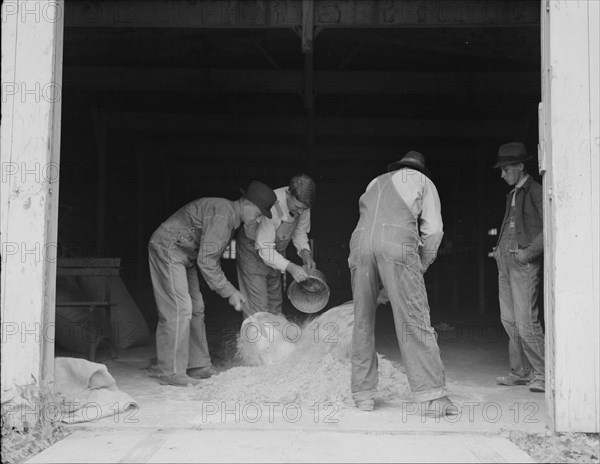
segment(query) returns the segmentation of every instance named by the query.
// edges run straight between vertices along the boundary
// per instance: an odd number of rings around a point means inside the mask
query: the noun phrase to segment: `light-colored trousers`
[[[538,259],[532,262],[524,264],[517,262],[515,254],[509,252],[502,246],[497,255],[497,262],[499,274],[499,300],[502,323],[509,337],[509,360],[511,372],[514,376],[527,379],[532,376],[534,380],[545,380],[545,358],[544,335],[538,316],[538,304],[539,286],[542,275],[542,260]]]
[[[204,302],[200,291],[196,263],[184,263],[186,258],[181,255],[172,241],[155,233],[149,242],[149,266],[159,319],[156,334],[156,345],[159,375],[167,375],[185,373],[187,369],[192,368],[209,366],[211,362],[208,346],[204,318]]]
[[[236,263],[239,289],[249,302],[244,309],[244,315],[248,316],[258,312],[267,312],[278,315],[282,313],[283,300],[282,289],[282,282],[283,276],[281,272],[266,265],[256,250],[254,242],[246,236],[242,228],[237,236],[237,250]],[[282,243],[277,252],[283,252],[288,243]]]
[[[351,270],[352,288],[355,311],[353,338],[351,388],[354,399],[358,401],[375,397],[378,381],[377,356],[375,346],[375,318],[378,298],[382,284],[386,290],[392,307],[396,332],[402,359],[405,366],[409,384],[416,401],[427,401],[442,397],[447,394],[444,369],[437,341],[437,335],[430,323],[430,313],[423,275],[416,264],[410,265],[393,263],[375,253],[371,255],[362,255],[359,264]]]

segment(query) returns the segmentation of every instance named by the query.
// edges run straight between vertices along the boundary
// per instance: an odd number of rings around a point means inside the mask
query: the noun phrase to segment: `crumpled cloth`
[[[95,422],[104,417],[121,414],[132,408],[138,409],[138,404],[126,393],[118,389],[116,382],[105,365],[78,358],[56,357],[55,362],[54,391],[61,394],[66,398],[66,403],[62,405],[61,422],[71,423],[90,422]]]

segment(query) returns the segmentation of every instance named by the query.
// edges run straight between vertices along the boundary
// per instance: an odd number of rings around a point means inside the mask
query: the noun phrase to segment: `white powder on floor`
[[[287,362],[271,365],[234,367],[202,382],[197,387],[201,400],[220,401],[296,403],[300,406],[331,402],[350,403],[352,398],[350,388],[350,365],[348,361],[338,359],[331,353],[319,359],[308,359],[291,363]],[[379,374],[378,397],[385,400],[406,398],[410,392],[406,377],[400,370],[400,367],[379,355]]]
[[[353,311],[351,302],[332,309],[296,328],[284,326],[288,321],[282,316],[273,316],[266,313],[258,313],[245,321],[240,334],[238,345],[238,360],[246,365],[232,368],[204,381],[196,387],[201,401],[221,401],[295,403],[301,406],[332,402],[352,404],[349,355],[351,343]],[[378,355],[379,367],[378,397],[384,400],[407,398],[411,393],[406,378],[398,365]],[[254,324],[254,331],[244,331],[250,324]]]

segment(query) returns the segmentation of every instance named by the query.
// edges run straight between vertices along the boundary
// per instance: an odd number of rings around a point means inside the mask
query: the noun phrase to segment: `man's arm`
[[[229,241],[232,230],[226,217],[222,216],[213,216],[204,221],[203,231],[198,254],[197,263],[202,275],[210,288],[224,298],[228,298],[237,291],[233,285],[228,281],[223,272],[220,263],[221,257]]]
[[[284,258],[275,248],[276,232],[276,225],[274,221],[264,217],[263,218],[257,230],[256,247],[261,258],[267,265],[282,272],[288,271],[296,282],[304,281],[308,276],[307,272],[301,267]]]
[[[421,238],[423,242],[423,246],[419,248],[419,252],[423,266],[424,273],[436,258],[438,249],[441,243],[443,236],[443,225],[441,213],[441,204],[438,192],[433,182],[429,181],[425,185],[422,198],[422,211],[419,220],[419,226]]]
[[[299,255],[302,250],[306,249],[310,250],[308,235],[310,231],[311,223],[310,214],[310,210],[304,210],[301,215],[298,222],[292,234],[292,241]]]
[[[265,217],[263,217],[257,229],[255,244],[261,259],[269,266],[284,273],[289,263],[275,248],[276,236],[276,225],[274,221]]]
[[[532,183],[529,191],[532,203],[537,211],[543,224],[543,201],[542,188],[537,182]],[[534,237],[530,245],[525,250],[528,260],[531,261],[543,254],[543,230],[535,237]]]
[[[292,241],[299,255],[302,259],[305,266],[310,270],[316,269],[316,264],[312,256],[312,251],[309,244],[308,234],[310,231],[311,222],[310,217],[310,210],[304,210],[300,217],[297,225],[292,234]]]

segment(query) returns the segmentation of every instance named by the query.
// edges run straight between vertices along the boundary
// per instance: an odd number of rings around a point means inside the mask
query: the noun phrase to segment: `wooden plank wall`
[[[12,397],[12,385],[29,383],[33,374],[38,381],[47,382],[52,379],[54,352],[54,312],[58,203],[58,189],[60,137],[64,1],[42,2],[34,0],[16,2],[4,2],[2,6],[2,75],[3,95],[1,132],[2,184],[1,206],[2,214],[2,259],[1,282],[2,346],[1,356],[2,374],[2,402]]]
[[[549,79],[543,81],[546,87],[544,95],[549,97],[549,125],[550,143],[546,143],[546,166],[551,175],[545,178],[546,202],[550,215],[547,226],[552,227],[550,239],[546,241],[546,257],[545,270],[550,284],[547,295],[553,314],[548,322],[549,348],[547,363],[552,376],[548,397],[553,414],[551,426],[558,432],[600,432],[600,319],[599,312],[600,276],[599,272],[600,252],[599,204],[600,164],[599,70],[600,42],[598,32],[600,28],[600,2],[542,1],[547,8],[549,35],[548,63],[551,74]]]

